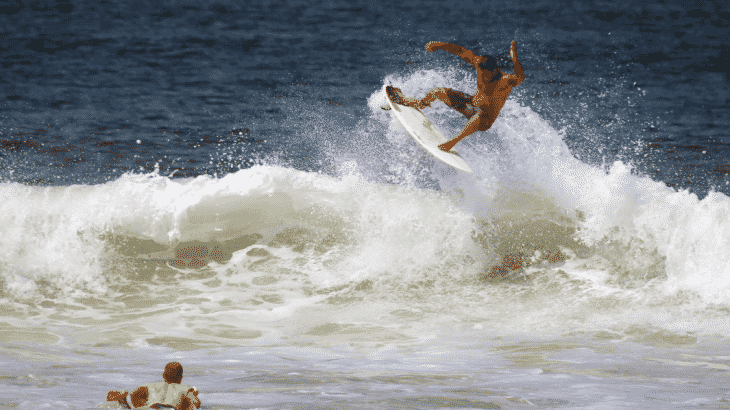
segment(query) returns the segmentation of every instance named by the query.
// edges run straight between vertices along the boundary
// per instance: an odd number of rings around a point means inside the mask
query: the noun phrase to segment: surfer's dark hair
[[[493,57],[489,56],[484,56],[482,60],[479,64],[479,68],[484,69],[482,70],[492,71],[498,68],[497,60]]]
[[[182,380],[183,374],[183,370],[182,365],[178,362],[171,362],[166,365],[163,375],[165,382],[170,383],[175,383],[180,384]]]
[[[490,78],[490,82],[496,81],[500,79],[502,75],[501,71],[498,70],[498,66],[497,61],[494,57],[489,56],[485,56],[482,60],[478,65],[480,69],[487,71],[492,71],[497,70],[497,72]]]

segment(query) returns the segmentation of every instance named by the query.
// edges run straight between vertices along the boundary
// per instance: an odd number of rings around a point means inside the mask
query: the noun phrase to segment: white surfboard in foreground
[[[394,118],[419,144],[435,157],[441,161],[461,171],[469,173],[474,173],[471,169],[453,148],[448,152],[439,149],[438,145],[448,142],[446,138],[428,119],[422,112],[415,108],[404,106],[393,102],[388,95],[387,90],[388,85],[383,87],[387,100]]]

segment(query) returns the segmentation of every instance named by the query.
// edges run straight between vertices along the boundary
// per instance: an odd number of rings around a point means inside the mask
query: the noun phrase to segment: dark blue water
[[[373,2],[265,1],[229,2],[141,2],[9,1],[0,5],[0,179],[36,185],[92,184],[112,180],[127,172],[150,172],[157,167],[161,174],[185,177],[207,174],[219,176],[257,163],[257,158],[273,157],[299,170],[326,170],[322,145],[343,145],[370,112],[365,102],[389,74],[462,66],[459,59],[445,53],[426,53],[422,47],[429,40],[453,41],[478,52],[507,58],[509,41],[515,39],[528,78],[512,97],[564,131],[567,144],[585,163],[609,164],[618,159],[632,165],[635,172],[703,196],[712,189],[728,193],[728,124],[729,12],[724,2],[632,2],[619,6],[609,2],[534,3],[472,2],[404,1],[386,5]]]

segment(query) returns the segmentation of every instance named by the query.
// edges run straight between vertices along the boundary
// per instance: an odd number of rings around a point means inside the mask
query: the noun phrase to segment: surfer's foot
[[[383,105],[380,108],[383,110],[391,110],[390,105],[387,103]]]
[[[385,88],[390,99],[397,104],[419,109],[426,107],[421,102],[414,98],[405,96],[400,89],[395,87],[389,86]]]
[[[453,145],[449,145],[448,142],[438,146],[438,148],[442,150],[443,151],[451,153],[455,153],[455,151],[452,151]]]

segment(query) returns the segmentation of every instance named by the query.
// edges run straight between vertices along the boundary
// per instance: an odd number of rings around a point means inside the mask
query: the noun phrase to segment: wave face
[[[294,343],[332,338],[365,342],[411,341],[429,334],[447,336],[453,331],[496,334],[582,332],[617,339],[640,331],[728,335],[726,308],[728,302],[730,231],[727,220],[730,201],[724,194],[711,192],[704,199],[636,174],[628,164],[590,165],[571,155],[562,134],[529,108],[509,100],[492,130],[457,147],[476,174],[460,174],[423,153],[379,108],[384,96],[377,90],[368,100],[372,115],[360,123],[360,137],[330,156],[329,173],[300,171],[270,162],[218,177],[172,178],[154,174],[127,174],[105,184],[41,187],[2,183],[0,269],[3,309],[8,312],[9,337],[74,344],[196,346],[207,343]],[[474,79],[449,71],[422,71],[385,80],[418,97],[438,83],[467,89]],[[448,135],[454,135],[464,123],[443,105],[425,112]],[[56,332],[49,328],[93,325],[97,331]],[[375,156],[368,150],[380,150],[388,155]]]

